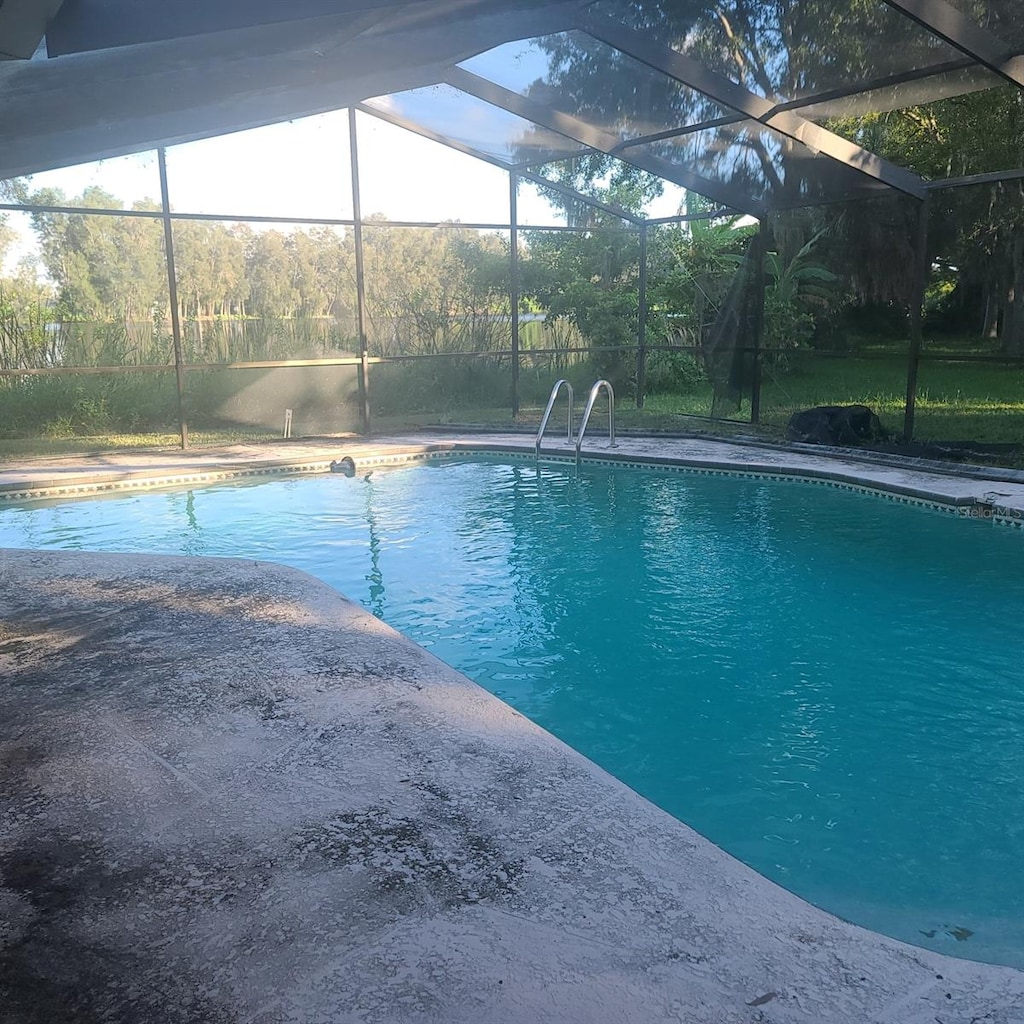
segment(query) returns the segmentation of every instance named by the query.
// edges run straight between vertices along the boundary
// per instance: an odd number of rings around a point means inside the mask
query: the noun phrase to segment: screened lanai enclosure
[[[881,419],[872,443],[905,446],[916,441],[974,456],[1019,460],[1024,436],[1024,30],[1017,0],[602,0],[598,3],[479,0],[296,0],[284,5],[190,0],[170,6],[133,0],[32,0],[0,8],[0,452],[35,453],[80,444],[95,447],[396,429],[415,424],[535,425],[553,381],[612,381],[626,427],[742,431],[782,438],[794,412],[816,406],[865,404]]]

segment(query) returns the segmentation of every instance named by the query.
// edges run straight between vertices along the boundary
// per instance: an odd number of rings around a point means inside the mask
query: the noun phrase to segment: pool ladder
[[[616,448],[614,422],[614,392],[612,386],[606,379],[596,381],[590,390],[588,399],[575,442],[576,465],[579,466],[582,442],[595,403],[602,389],[607,391],[609,406],[609,448]],[[552,388],[535,441],[535,456],[539,461],[542,439],[560,390],[564,386],[568,392],[567,441],[572,441],[572,422],[574,393],[571,383],[564,379],[558,379]]]

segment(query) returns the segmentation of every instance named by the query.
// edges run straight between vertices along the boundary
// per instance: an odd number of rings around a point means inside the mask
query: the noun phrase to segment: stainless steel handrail
[[[568,391],[568,406],[567,429],[566,437],[568,442],[572,440],[572,427],[574,392],[571,383],[564,379],[559,379],[552,387],[549,397],[535,441],[535,457],[539,459],[540,449],[543,435],[545,430],[558,394],[564,384]]]
[[[609,403],[609,448],[616,448],[614,422],[614,392],[612,386],[607,380],[601,379],[592,386],[576,440],[575,446],[576,450],[576,463],[579,467],[581,447],[586,429],[593,407],[602,387],[607,390]]]

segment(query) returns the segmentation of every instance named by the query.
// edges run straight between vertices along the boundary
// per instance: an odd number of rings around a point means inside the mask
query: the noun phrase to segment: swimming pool
[[[0,545],[236,555],[280,561],[309,571],[356,599],[760,872],[845,918],[914,943],[973,958],[1024,966],[1024,667],[1024,547],[1018,534],[865,495],[808,484],[588,466],[577,476],[568,467],[451,460],[345,478],[335,475],[0,510]]]

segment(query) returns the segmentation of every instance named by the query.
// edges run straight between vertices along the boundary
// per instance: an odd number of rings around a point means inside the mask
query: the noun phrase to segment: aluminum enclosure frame
[[[190,215],[196,219],[351,225],[360,253],[361,225],[354,111],[359,110],[498,167],[510,175],[510,212],[508,228],[512,237],[513,354],[518,368],[516,182],[526,181],[614,217],[640,234],[644,255],[649,226],[735,212],[763,219],[778,210],[817,203],[756,199],[730,182],[713,180],[688,167],[642,151],[645,146],[748,121],[780,134],[826,163],[858,176],[869,194],[902,193],[921,203],[916,252],[904,434],[912,438],[920,339],[920,311],[926,274],[928,197],[943,189],[1024,179],[1024,166],[929,181],[823,128],[801,112],[820,104],[941,78],[947,74],[982,69],[1017,89],[1024,89],[1024,54],[944,0],[879,0],[890,9],[964,55],[780,102],[759,96],[724,75],[609,16],[595,13],[585,0],[498,2],[494,0],[391,0],[375,5],[355,0],[304,0],[286,17],[258,4],[229,24],[213,24],[220,14],[208,4],[200,32],[189,34],[188,3],[146,26],[146,17],[136,3],[135,37],[103,45],[104,32],[118,32],[115,22],[87,25],[73,4],[62,10],[60,0],[22,0],[15,32],[0,17],[0,53],[26,58],[47,21],[54,24],[55,60],[9,60],[0,65],[0,171],[3,177],[155,147],[161,160],[162,206],[160,212],[88,210],[92,215],[151,216],[165,224],[169,286],[174,291],[172,224],[184,215],[171,213],[162,153],[168,145],[332,109],[349,108],[354,217],[347,219]],[[729,111],[723,116],[627,138],[534,96],[521,95],[460,66],[461,61],[506,42],[570,30],[582,32],[661,76],[695,91]],[[568,156],[579,148],[622,161],[717,203],[715,212],[648,219],[544,177],[545,165],[500,160],[409,118],[374,108],[369,97],[442,83],[566,138]],[[360,279],[360,405],[364,429],[369,430],[368,368],[363,287]],[[638,379],[643,380],[644,322],[638,322]],[[313,73],[300,80],[293,75],[296,60],[313,60]],[[175,363],[183,395],[180,328],[175,328]],[[124,128],[96,136],[96,116]],[[640,310],[646,309],[646,262],[640,268]],[[262,70],[266,86],[253,93],[249,80]],[[39,212],[86,212],[74,207],[34,207]],[[96,107],[84,124],[77,115],[84,103]],[[23,204],[0,204],[0,210],[32,210]],[[181,409],[182,445],[187,445],[187,426]],[[513,412],[518,412],[518,387],[513,383]],[[128,0],[105,0],[111,11]],[[153,109],[132,119],[147,102]]]

